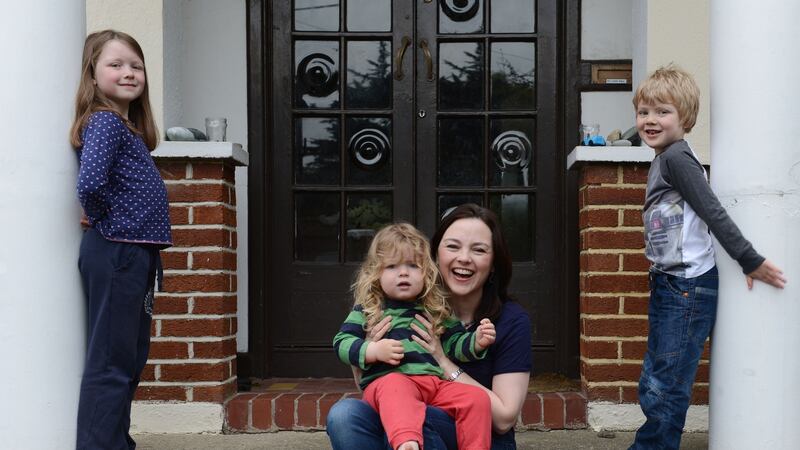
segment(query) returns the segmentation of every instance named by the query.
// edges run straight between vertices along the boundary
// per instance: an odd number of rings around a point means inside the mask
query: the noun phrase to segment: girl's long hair
[[[121,116],[108,99],[93,82],[98,58],[105,44],[112,40],[117,40],[128,45],[144,63],[145,59],[141,47],[135,39],[126,33],[110,29],[92,33],[86,38],[83,51],[81,74],[75,102],[75,116],[70,132],[70,143],[76,149],[83,147],[82,132],[91,114],[98,111],[109,111],[118,114],[130,131],[142,137],[147,148],[151,151],[157,146],[159,138],[149,101],[149,79],[147,76],[146,65],[144,70],[145,78],[144,88],[141,95],[129,104],[128,120]]]
[[[440,275],[437,267],[430,256],[430,245],[424,235],[409,223],[394,223],[386,226],[379,231],[372,240],[369,249],[352,286],[356,305],[362,306],[367,328],[374,326],[382,318],[384,293],[381,288],[380,281],[381,272],[388,264],[402,255],[404,250],[410,251],[423,273],[423,290],[417,298],[431,318],[434,331],[438,335],[443,332],[442,322],[452,314],[440,285]]]

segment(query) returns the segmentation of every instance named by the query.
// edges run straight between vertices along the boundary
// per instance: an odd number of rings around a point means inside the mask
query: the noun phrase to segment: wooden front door
[[[532,317],[534,368],[541,372],[571,372],[562,328],[564,295],[557,282],[563,269],[556,251],[562,247],[565,230],[558,229],[563,183],[557,145],[557,10],[554,1],[516,0],[289,0],[270,3],[269,26],[263,30],[270,53],[263,58],[268,69],[264,124],[267,136],[263,172],[265,215],[260,232],[265,251],[263,263],[251,277],[263,277],[263,292],[258,293],[263,305],[250,352],[266,352],[266,357],[255,356],[254,375],[303,377],[349,376],[350,370],[336,359],[330,342],[353,303],[348,287],[375,230],[397,219],[411,222],[431,236],[444,210],[467,201],[490,207],[501,219],[515,261],[512,292]]]

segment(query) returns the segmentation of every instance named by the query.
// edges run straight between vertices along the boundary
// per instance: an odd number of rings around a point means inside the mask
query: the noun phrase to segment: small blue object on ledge
[[[590,136],[586,135],[582,141],[582,145],[587,146],[605,146],[606,142],[603,136],[599,135]]]

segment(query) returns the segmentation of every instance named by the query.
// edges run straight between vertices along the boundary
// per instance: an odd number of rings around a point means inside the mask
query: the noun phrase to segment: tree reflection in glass
[[[439,108],[445,110],[468,109],[482,109],[484,105],[483,100],[484,57],[483,44],[476,42],[459,42],[457,43],[443,43],[439,45],[439,62],[438,66],[439,74]]]
[[[392,83],[391,73],[392,69],[390,45],[390,41],[348,41],[347,46],[347,67],[346,106],[351,109],[362,108],[390,108]]]
[[[295,120],[295,141],[294,148],[295,184],[302,185],[340,185],[339,119],[332,117],[324,117],[322,118],[300,118]]]
[[[531,42],[497,42],[491,44],[491,109],[535,109],[535,44]]]

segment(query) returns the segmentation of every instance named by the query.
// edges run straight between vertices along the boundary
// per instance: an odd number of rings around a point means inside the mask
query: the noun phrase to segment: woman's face
[[[444,234],[437,250],[437,262],[444,281],[455,299],[464,298],[475,296],[480,297],[483,286],[491,272],[493,259],[492,234],[488,226],[478,218],[466,218],[454,221]]]

